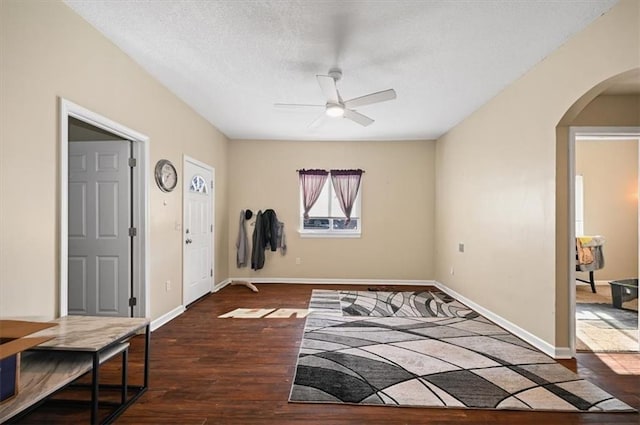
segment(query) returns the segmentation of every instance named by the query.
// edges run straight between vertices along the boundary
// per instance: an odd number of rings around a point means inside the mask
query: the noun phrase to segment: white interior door
[[[183,205],[184,209],[183,243],[184,266],[183,275],[183,302],[185,306],[212,291],[213,219],[213,169],[205,164],[189,158],[185,158],[184,165],[184,177],[183,181],[184,193]]]
[[[129,301],[131,286],[131,246],[129,232],[131,213],[131,174],[129,166],[130,142],[124,141],[69,142],[68,215],[68,313],[78,315],[118,316],[125,317],[130,315]]]

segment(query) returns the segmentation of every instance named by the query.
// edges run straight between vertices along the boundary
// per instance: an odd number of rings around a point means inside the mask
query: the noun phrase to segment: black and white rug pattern
[[[375,291],[349,291],[313,290],[309,306],[310,310],[320,313],[344,316],[393,317],[454,317],[473,318],[479,316],[476,312],[456,300],[444,292],[438,291],[395,292]]]
[[[394,307],[383,307],[378,303],[388,295],[365,292],[314,291],[310,308],[313,312],[307,319],[290,397],[293,402],[339,403],[404,406],[575,411],[635,411],[631,407],[557,363],[552,359],[451,298],[442,304],[457,303],[454,308],[416,308],[415,293],[405,293],[401,296],[407,305],[398,305],[399,295],[388,297]],[[349,316],[349,313],[369,311],[376,315],[390,308],[392,313],[405,312],[403,316]],[[354,301],[367,299],[368,308],[353,307]]]

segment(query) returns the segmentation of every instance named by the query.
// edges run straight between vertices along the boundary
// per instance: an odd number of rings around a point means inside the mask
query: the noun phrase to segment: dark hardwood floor
[[[561,413],[425,408],[366,407],[346,405],[287,403],[304,325],[304,319],[220,319],[216,317],[237,308],[306,308],[313,285],[259,284],[260,293],[254,293],[242,286],[229,286],[196,302],[182,315],[154,332],[151,338],[150,389],[115,422],[122,424],[425,424],[639,424],[640,418],[637,413]],[[640,354],[616,354],[598,355],[580,352],[576,360],[562,361],[563,364],[637,409],[640,408]],[[25,424],[57,424],[88,423],[88,410],[45,404],[18,422]],[[143,337],[135,337],[130,352],[130,381],[135,384],[141,381]],[[111,361],[100,369],[104,382],[118,382],[118,361]],[[323,289],[365,289],[361,286],[322,286]],[[415,291],[417,287],[395,287]],[[65,390],[61,396],[67,395],[75,390]]]

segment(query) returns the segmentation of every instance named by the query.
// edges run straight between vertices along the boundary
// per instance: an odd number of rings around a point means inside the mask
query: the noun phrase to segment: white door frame
[[[638,140],[640,153],[640,127],[589,127],[573,126],[569,128],[569,150],[568,157],[569,163],[568,182],[567,180],[569,201],[568,206],[569,224],[568,222],[569,236],[569,266],[575,264],[575,177],[576,170],[575,157],[576,145],[577,139],[623,139],[627,140],[634,139]],[[575,341],[576,339],[576,274],[575,267],[569,267],[570,272],[569,277],[569,345],[571,353],[571,357],[575,357],[576,353]],[[640,226],[639,227],[639,253],[640,251]],[[640,275],[640,263],[639,265],[638,275]],[[640,213],[638,219],[640,224]]]
[[[59,316],[63,317],[68,315],[68,133],[68,120],[72,117],[133,142],[135,153],[139,163],[133,169],[136,184],[134,188],[141,196],[134,196],[133,213],[140,223],[137,234],[133,241],[134,245],[133,264],[140,266],[134,267],[133,286],[134,290],[131,296],[136,297],[138,302],[134,309],[134,317],[150,317],[150,277],[149,214],[148,178],[149,172],[149,137],[78,105],[64,98],[59,98],[60,116],[59,126],[60,130],[59,186],[60,194],[59,214],[60,218],[59,263],[60,274],[58,287],[59,293]]]
[[[210,193],[211,207],[211,223],[213,227],[213,231],[211,233],[211,265],[212,271],[211,282],[209,292],[212,292],[214,287],[215,271],[215,224],[215,168],[203,162],[183,154],[183,187],[185,187],[185,177],[186,163],[188,162],[197,165],[210,171],[212,178],[212,185]],[[186,191],[183,189],[183,197],[182,204],[183,215],[182,224],[183,222],[181,239],[182,247],[182,270],[183,268],[182,279],[182,305],[186,308],[185,297],[186,292],[185,287],[187,280],[185,263],[186,253],[186,245],[184,242],[184,227],[186,203]]]

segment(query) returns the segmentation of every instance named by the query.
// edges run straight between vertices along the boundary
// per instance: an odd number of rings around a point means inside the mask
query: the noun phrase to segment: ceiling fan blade
[[[309,129],[314,130],[321,126],[325,121],[327,118],[326,114],[324,113],[323,113],[315,119],[309,126]]]
[[[277,103],[273,106],[278,109],[289,110],[315,110],[324,109],[325,105],[300,104],[289,104]]]
[[[366,127],[374,122],[374,120],[366,116],[355,111],[349,109],[345,109],[343,117],[351,120],[361,125]]]
[[[394,89],[389,89],[379,92],[373,93],[356,98],[348,100],[344,102],[345,107],[352,108],[386,101],[395,99],[397,97]]]
[[[317,75],[317,80],[326,99],[327,99],[327,103],[331,103],[338,104],[340,101],[336,85],[336,82],[333,77],[325,75]]]

